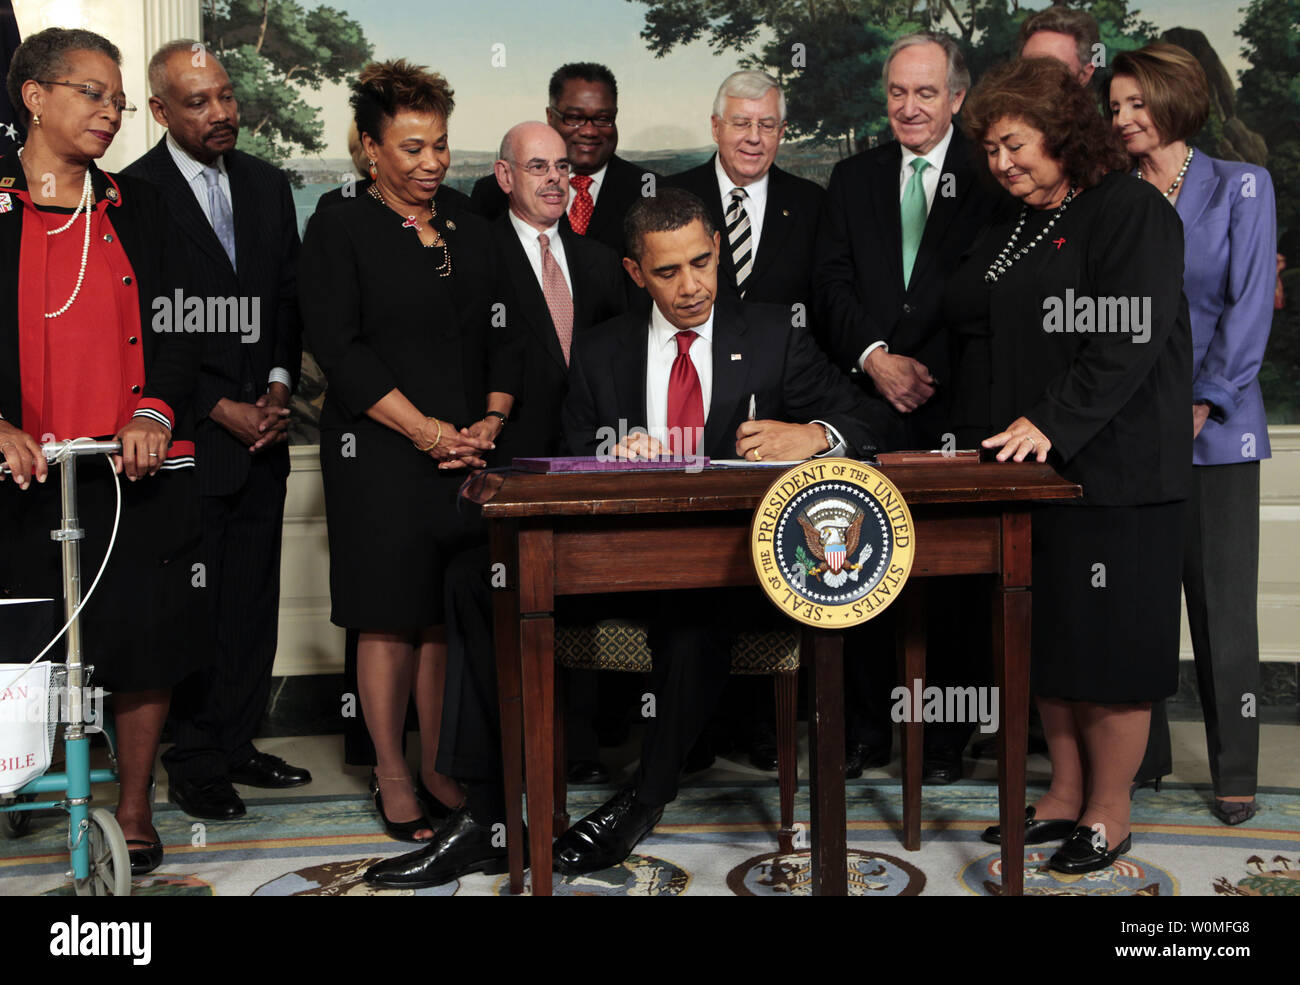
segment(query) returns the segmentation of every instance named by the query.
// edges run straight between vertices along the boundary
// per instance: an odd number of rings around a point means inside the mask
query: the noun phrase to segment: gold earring
[[[41,125],[41,120],[39,114],[35,114],[33,117],[33,124],[37,126]]]

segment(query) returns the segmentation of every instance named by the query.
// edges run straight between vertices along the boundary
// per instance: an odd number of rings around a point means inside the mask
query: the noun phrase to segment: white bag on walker
[[[56,665],[45,661],[29,666],[25,664],[0,664],[0,794],[10,794],[49,769],[58,721],[58,689],[54,686]]]

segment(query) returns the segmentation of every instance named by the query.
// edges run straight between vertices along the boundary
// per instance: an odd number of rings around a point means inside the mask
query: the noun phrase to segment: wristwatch
[[[828,448],[821,454],[825,454],[833,450],[838,442],[837,438],[829,426],[822,424],[822,425]]]

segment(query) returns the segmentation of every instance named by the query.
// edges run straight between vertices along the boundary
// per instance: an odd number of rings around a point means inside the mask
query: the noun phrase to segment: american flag
[[[7,77],[11,58],[21,41],[11,0],[0,0],[0,80]],[[17,119],[17,115],[10,103],[6,92],[0,90],[0,156],[7,156],[15,152],[25,138],[25,134]]]

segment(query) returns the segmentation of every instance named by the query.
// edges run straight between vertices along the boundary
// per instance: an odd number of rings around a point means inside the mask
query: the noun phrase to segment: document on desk
[[[754,461],[742,459],[727,459],[719,460],[715,459],[709,461],[709,466],[727,468],[757,468],[780,467],[790,467],[801,464],[806,460],[766,460]]]
[[[515,471],[542,474],[619,471],[676,470],[698,471],[711,463],[707,457],[684,460],[662,459],[636,460],[625,460],[591,457],[538,457],[534,458],[513,458],[512,467]]]

